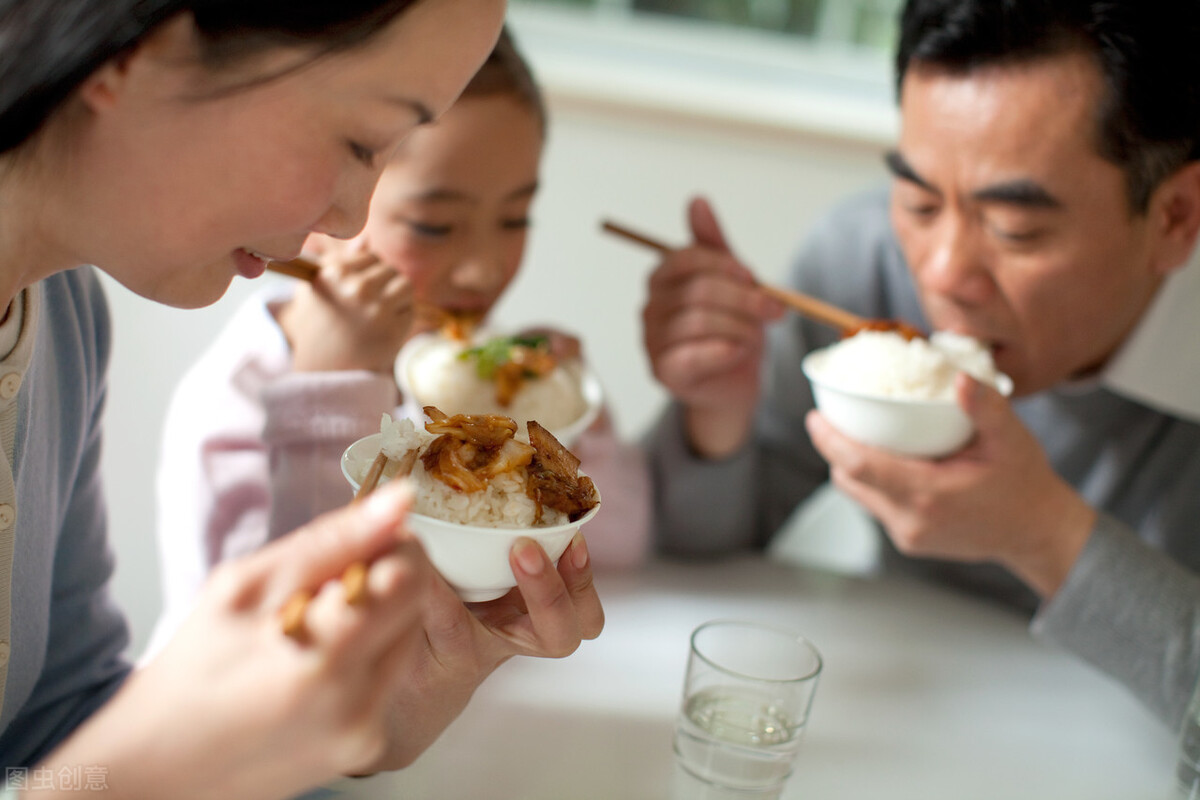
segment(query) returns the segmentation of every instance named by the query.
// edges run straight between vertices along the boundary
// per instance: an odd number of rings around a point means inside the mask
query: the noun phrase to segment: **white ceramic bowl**
[[[434,405],[446,413],[499,413],[516,419],[520,429],[524,433],[527,418],[532,418],[545,426],[565,447],[571,447],[582,433],[594,423],[604,404],[604,393],[598,377],[585,363],[576,368],[562,367],[546,379],[545,390],[577,391],[582,398],[583,406],[579,414],[569,421],[558,422],[534,415],[525,416],[518,405],[524,401],[518,399],[512,408],[502,408],[488,399],[473,408],[453,407],[466,404],[461,399],[448,405],[437,398],[425,396],[417,387],[416,373],[423,358],[446,359],[446,349],[454,346],[438,334],[424,334],[414,338],[403,347],[396,360],[394,370],[397,384],[406,397],[413,397],[420,406]],[[492,388],[490,382],[477,388],[481,392],[492,392]],[[491,338],[492,334],[488,334],[483,338]]]
[[[595,516],[599,509],[599,504],[578,520],[553,527],[517,528],[499,528],[458,524],[416,513],[407,516],[409,528],[417,536],[434,566],[465,602],[480,602],[495,599],[504,595],[517,584],[509,563],[509,551],[518,537],[526,536],[539,543],[553,562],[557,562],[578,530]],[[381,434],[373,434],[357,441],[346,450],[341,460],[342,473],[356,492],[360,484],[357,466],[368,465],[379,452]]]
[[[823,383],[810,368],[810,359],[821,351],[815,351],[804,358],[800,365],[812,388],[816,406],[835,428],[852,439],[904,456],[934,458],[946,456],[963,447],[974,433],[973,423],[953,400],[910,399],[851,392]],[[1006,396],[1012,392],[1012,381],[1005,375],[999,375],[997,389]]]

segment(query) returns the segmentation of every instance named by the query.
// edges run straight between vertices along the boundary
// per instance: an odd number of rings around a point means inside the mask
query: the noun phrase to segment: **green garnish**
[[[520,336],[498,337],[486,341],[482,345],[464,350],[457,357],[462,360],[475,359],[476,372],[479,377],[486,380],[493,379],[498,369],[513,359],[516,351],[520,348],[547,350],[549,345],[548,337],[541,335],[535,336]]]

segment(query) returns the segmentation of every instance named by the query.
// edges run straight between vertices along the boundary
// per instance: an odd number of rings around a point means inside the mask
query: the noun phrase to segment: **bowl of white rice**
[[[418,406],[434,406],[448,413],[500,414],[512,418],[522,431],[529,420],[536,420],[552,432],[561,443],[569,447],[574,444],[580,434],[594,423],[603,406],[604,395],[598,376],[579,358],[561,360],[549,374],[526,380],[507,404],[499,402],[494,381],[480,375],[477,362],[463,356],[467,350],[505,337],[492,333],[480,332],[468,343],[453,340],[439,333],[422,334],[414,337],[402,348],[395,365],[395,377],[404,396],[413,398]]]
[[[946,331],[935,332],[928,338],[906,339],[898,333],[866,330],[807,355],[800,364],[812,387],[816,406],[835,428],[854,440],[905,456],[932,458],[944,457],[962,448],[975,433],[972,422],[955,401],[954,382],[958,372],[965,372],[1007,396],[1012,392],[1011,378],[997,371],[987,348],[974,338]]]
[[[573,521],[565,513],[545,506],[540,508],[526,493],[524,471],[509,472],[491,478],[483,491],[467,492],[455,490],[427,472],[421,458],[416,458],[406,478],[415,488],[413,509],[407,517],[409,527],[421,542],[434,566],[465,602],[481,602],[501,597],[517,584],[509,563],[509,552],[518,537],[529,537],[539,544],[555,564],[580,528],[592,519],[599,510],[599,492],[595,494],[596,505]],[[340,459],[343,474],[355,493],[381,449],[389,455],[389,465],[384,471],[380,483],[395,478],[399,456],[416,448],[420,453],[435,437],[406,419],[393,421],[385,414],[381,433],[369,435],[351,445]]]

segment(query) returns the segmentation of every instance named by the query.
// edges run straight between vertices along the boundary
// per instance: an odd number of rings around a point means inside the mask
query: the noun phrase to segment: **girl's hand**
[[[294,368],[298,371],[333,371],[363,369],[391,375],[399,349],[411,334],[415,318],[412,288],[406,277],[368,252],[356,248],[345,254],[330,249],[323,257],[323,266],[312,283],[300,283],[292,299],[276,309],[276,317],[292,349]]]

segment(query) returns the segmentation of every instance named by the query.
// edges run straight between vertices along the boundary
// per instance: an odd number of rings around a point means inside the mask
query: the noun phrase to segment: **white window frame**
[[[890,54],[826,42],[802,40],[794,36],[632,12],[624,0],[608,0],[599,10],[524,4],[510,0],[508,19],[521,47],[533,63],[538,78],[552,98],[557,97],[686,114],[721,121],[800,131],[884,145],[895,140],[897,123]]]

